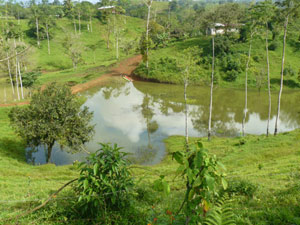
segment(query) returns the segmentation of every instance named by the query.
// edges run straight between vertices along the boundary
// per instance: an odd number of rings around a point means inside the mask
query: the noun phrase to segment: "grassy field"
[[[136,71],[136,74],[144,78],[166,83],[182,83],[182,72],[178,72],[176,68],[178,66],[183,66],[187,61],[187,57],[182,54],[184,49],[197,47],[201,48],[206,56],[211,54],[210,52],[211,38],[203,36],[202,37],[187,39],[187,40],[170,43],[168,47],[150,51],[149,75],[143,63]],[[258,39],[253,40],[252,53],[248,75],[248,83],[250,88],[258,88],[261,84],[261,89],[267,89],[267,77],[265,45],[264,40]],[[289,75],[285,77],[284,83],[286,88],[300,88],[300,81],[296,78],[298,77],[300,52],[296,49],[288,41],[286,52],[285,66],[288,68],[292,68],[294,72],[294,76]],[[274,90],[279,90],[280,80],[282,45],[279,39],[277,42],[278,46],[274,51],[269,50],[270,64],[271,88]],[[194,66],[190,67],[190,84],[205,85],[209,85],[211,72],[211,59],[208,58],[209,61],[202,62],[201,66]],[[222,78],[226,75],[222,70],[221,66],[222,57],[216,59],[216,71],[215,76],[217,85],[223,87],[233,87],[240,88],[244,86],[245,75],[245,71],[240,71],[235,81],[231,82],[226,81]],[[245,68],[249,45],[249,43],[244,43],[238,42],[233,44],[231,49],[234,54],[239,54],[240,56],[233,60],[238,60],[241,62],[241,66]]]
[[[191,138],[190,142],[193,143],[198,140],[202,141],[211,154],[215,154],[227,166],[227,178],[229,182],[228,193],[232,196],[234,213],[237,224],[300,224],[300,208],[298,203],[300,199],[300,175],[299,171],[300,167],[300,129],[289,133],[284,133],[275,137],[255,136],[248,136],[244,138],[214,138],[210,143],[204,138]],[[8,113],[11,108],[0,108],[0,203],[0,218],[3,219],[15,216],[39,204],[66,182],[78,176],[78,172],[74,166],[56,166],[51,164],[38,166],[33,166],[26,163],[25,158],[24,143],[14,133],[9,126]],[[137,197],[134,201],[134,205],[145,217],[145,223],[151,222],[155,216],[159,219],[157,224],[167,224],[164,212],[168,209],[174,213],[182,200],[185,185],[183,180],[179,177],[175,179],[175,172],[178,166],[169,153],[183,149],[184,137],[173,136],[165,140],[167,152],[165,159],[159,165],[149,166],[134,166],[132,172],[137,183],[135,191]],[[21,224],[84,224],[85,221],[79,221],[69,220],[66,215],[66,210],[74,199],[73,192],[68,188],[50,202],[48,206],[35,213],[21,219]],[[161,175],[165,175],[171,186],[171,195],[167,197],[154,189],[153,183]],[[175,219],[180,225],[180,217]],[[0,224],[8,224],[0,220]]]
[[[138,43],[136,39],[144,30],[144,21],[133,17],[122,16],[120,20],[122,24],[123,28],[120,34],[119,47],[119,59],[116,58],[115,39],[113,32],[110,36],[110,48],[107,50],[106,39],[106,25],[95,19],[93,21],[93,32],[87,32],[87,21],[82,21],[82,26],[81,34],[78,35],[78,45],[82,50],[82,63],[78,65],[77,69],[73,69],[71,58],[66,53],[64,46],[64,41],[67,36],[74,34],[74,27],[72,21],[64,18],[56,20],[57,26],[51,31],[52,35],[52,39],[50,40],[51,54],[48,54],[47,39],[41,40],[41,47],[38,49],[35,38],[24,35],[24,42],[31,45],[25,58],[27,71],[38,70],[42,71],[42,76],[38,79],[37,86],[52,82],[68,83],[72,85],[85,82],[100,76],[108,71],[121,60],[136,54],[135,49]],[[0,70],[0,103],[4,103],[5,99],[4,84],[7,90],[6,97],[7,102],[12,102],[12,97],[7,74],[4,70]],[[134,48],[127,55],[122,49],[127,42],[136,40]],[[21,20],[20,24],[25,35],[29,28],[27,20]],[[96,46],[94,50],[90,47],[94,45]]]

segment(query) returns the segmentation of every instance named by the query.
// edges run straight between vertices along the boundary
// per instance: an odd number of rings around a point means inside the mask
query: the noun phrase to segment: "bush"
[[[262,61],[262,56],[260,55],[255,55],[254,57],[253,55],[253,60],[258,63],[261,61]]]
[[[224,80],[230,82],[232,82],[236,80],[239,74],[237,71],[233,70],[232,71],[228,71],[225,73]]]
[[[87,162],[80,163],[80,175],[77,186],[75,190],[78,195],[78,200],[75,206],[80,209],[78,210],[83,217],[96,217],[104,213],[105,209],[109,209],[111,211],[117,211],[125,207],[128,207],[129,201],[128,197],[129,195],[129,189],[133,184],[133,180],[127,166],[127,162],[124,158],[127,153],[120,152],[120,148],[116,144],[112,146],[108,144],[101,144],[101,149],[92,154],[87,158]]]
[[[231,48],[233,43],[232,42],[227,36],[223,35],[217,35],[215,38],[215,54],[216,56],[221,55],[226,55],[232,53]],[[211,50],[210,52],[212,52]]]
[[[225,72],[224,80],[231,82],[235,81],[242,70],[242,67],[239,56],[237,55],[226,55],[228,56],[224,57],[221,63],[221,67],[223,72]]]
[[[249,197],[253,197],[255,192],[256,192],[257,188],[258,188],[257,185],[253,184],[248,181],[242,180],[233,180],[228,183],[228,187],[226,191],[229,195],[239,194],[240,195],[244,195]]]
[[[285,68],[284,67],[283,75],[286,76],[291,75],[289,76],[294,76],[295,74],[295,72],[291,66],[290,65],[288,66]]]
[[[272,51],[275,51],[278,47],[278,43],[277,42],[273,42],[269,45],[268,49]]]

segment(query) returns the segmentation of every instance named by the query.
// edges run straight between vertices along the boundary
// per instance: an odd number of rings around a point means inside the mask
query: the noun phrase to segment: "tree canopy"
[[[52,83],[43,90],[39,90],[32,97],[29,107],[15,107],[11,109],[9,115],[12,127],[14,128],[18,135],[25,139],[27,144],[32,147],[36,147],[43,144],[47,146],[47,157],[46,161],[50,162],[52,149],[56,141],[62,147],[68,147],[66,150],[70,152],[78,152],[83,148],[83,144],[91,140],[94,132],[94,126],[89,124],[93,114],[89,112],[87,107],[81,108],[80,100],[74,95],[71,92],[70,88],[66,86],[62,86],[55,83]]]

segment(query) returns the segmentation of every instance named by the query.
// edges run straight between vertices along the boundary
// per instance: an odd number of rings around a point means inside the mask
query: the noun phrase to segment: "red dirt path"
[[[76,86],[71,87],[72,93],[76,93],[87,90],[90,88],[97,86],[104,82],[108,77],[115,76],[119,76],[123,74],[131,75],[132,73],[142,60],[142,55],[138,55],[124,60],[116,67],[112,69],[109,73],[103,75],[95,79],[82,84],[74,85]],[[29,101],[25,101],[27,102],[23,102],[4,104],[0,104],[0,107],[6,107],[11,106],[24,105],[29,104]]]

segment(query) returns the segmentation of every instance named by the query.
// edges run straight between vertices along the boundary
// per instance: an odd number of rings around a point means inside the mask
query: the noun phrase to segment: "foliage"
[[[206,149],[204,149],[202,143],[198,142],[192,149],[188,149],[186,153],[179,151],[172,153],[173,158],[180,164],[177,170],[177,174],[183,176],[187,180],[184,200],[182,206],[186,205],[185,209],[185,213],[188,219],[186,220],[195,220],[194,222],[198,221],[202,216],[204,216],[209,209],[215,197],[219,195],[220,184],[225,190],[227,187],[227,182],[224,177],[225,176],[224,172],[225,168],[221,163],[217,161],[216,156],[210,157]]]
[[[150,36],[149,36],[147,41],[146,34],[147,33],[143,33],[140,40],[139,47],[140,47],[140,51],[143,57],[143,62],[147,62],[145,61],[150,60],[146,58],[148,57],[149,59],[149,55],[147,56],[147,46],[150,49],[154,47],[153,41],[152,40]]]
[[[215,52],[216,56],[222,56],[227,55],[231,53],[232,53],[232,44],[233,44],[229,37],[224,35],[217,35],[215,38]]]
[[[57,85],[56,83],[52,83],[43,90],[39,90],[32,97],[29,107],[16,107],[12,108],[9,115],[12,126],[18,135],[25,139],[26,143],[32,147],[36,147],[43,144],[47,146],[47,157],[46,161],[50,162],[51,152],[53,147],[56,142],[62,146],[70,147],[66,151],[75,152],[82,150],[82,145],[91,139],[94,128],[89,123],[92,118],[92,113],[89,112],[87,106],[82,109],[78,98],[72,94],[70,88],[66,86]]]
[[[278,43],[277,42],[273,42],[269,45],[268,49],[272,51],[275,51],[278,47]]]
[[[236,179],[228,182],[228,187],[226,191],[230,196],[235,195],[244,195],[252,198],[257,190],[258,189],[257,185],[254,184],[249,181],[245,180],[242,180]]]
[[[204,221],[204,225],[235,225],[234,215],[233,210],[230,203],[231,203],[227,196],[222,196],[224,197],[219,198],[217,202],[212,209],[208,212],[207,216]]]
[[[84,49],[83,48],[83,47],[79,41],[77,36],[71,35],[67,35],[64,40],[64,44],[65,52],[70,58],[72,60],[73,68],[76,69],[79,63],[83,62],[82,54]]]
[[[225,72],[224,80],[231,82],[235,81],[237,79],[238,75],[242,70],[243,68],[239,58],[238,55],[233,55],[232,54],[224,56],[221,63],[223,72]]]
[[[22,75],[22,79],[23,85],[25,88],[32,88],[36,82],[39,76],[41,76],[41,72],[37,71],[31,71],[33,72],[29,72]]]
[[[165,176],[161,175],[159,179],[155,180],[154,185],[154,190],[160,191],[164,191],[163,192],[167,197],[170,193],[170,187],[168,183],[165,179]]]
[[[283,75],[286,76],[294,76],[296,74],[292,67],[289,65],[288,66],[284,68]]]
[[[133,184],[133,180],[127,166],[129,162],[125,160],[126,153],[120,151],[121,149],[116,144],[114,145],[100,143],[101,147],[98,151],[89,155],[86,162],[80,163],[80,175],[76,189],[79,197],[76,206],[80,212],[84,217],[96,217],[100,215],[103,210],[118,210],[128,206],[129,202],[128,196],[130,191],[129,189]]]

